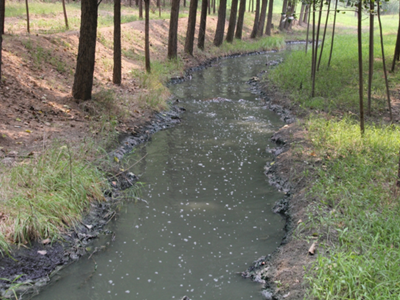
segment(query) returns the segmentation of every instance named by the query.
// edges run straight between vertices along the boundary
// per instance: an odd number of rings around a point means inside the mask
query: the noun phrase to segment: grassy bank
[[[299,110],[308,115],[307,120],[302,124],[307,131],[305,138],[310,148],[305,151],[297,149],[302,161],[315,166],[311,170],[305,171],[301,176],[307,178],[307,220],[300,221],[295,230],[295,237],[309,241],[315,239],[318,250],[317,259],[307,271],[305,281],[307,299],[397,299],[399,292],[399,251],[400,241],[399,234],[400,222],[398,217],[400,194],[396,186],[400,139],[400,130],[398,125],[387,125],[387,107],[379,43],[375,45],[375,63],[373,83],[372,116],[367,118],[365,134],[361,136],[358,121],[358,76],[356,36],[352,35],[336,36],[331,67],[327,69],[329,43],[325,48],[316,82],[316,97],[311,97],[310,63],[311,53],[298,52],[290,54],[282,65],[271,71],[268,77],[272,83],[285,92]],[[389,31],[385,35],[385,54],[391,61],[394,49],[395,38],[390,26]],[[363,36],[364,74],[365,88],[367,85],[368,55],[367,35]],[[390,87],[393,93],[399,80],[399,72],[389,75]],[[352,19],[347,16],[341,20],[348,22]],[[374,40],[380,41],[377,35]],[[389,20],[393,16],[385,16]]]

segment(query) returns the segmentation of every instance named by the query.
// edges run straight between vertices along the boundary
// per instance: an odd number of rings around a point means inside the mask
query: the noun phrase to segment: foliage
[[[400,293],[400,287],[398,283],[400,279],[399,271],[400,253],[398,249],[400,245],[400,223],[398,217],[400,212],[399,199],[399,192],[395,185],[398,160],[398,151],[400,144],[400,128],[391,126],[367,126],[364,135],[360,136],[358,123],[348,118],[341,120],[334,119],[329,121],[321,118],[311,118],[306,125],[309,132],[309,140],[314,147],[315,154],[323,161],[317,168],[318,175],[309,196],[319,199],[310,205],[310,221],[320,230],[319,234],[329,248],[329,256],[322,252],[315,264],[308,273],[307,280],[310,285],[309,298],[318,299],[391,299]]]

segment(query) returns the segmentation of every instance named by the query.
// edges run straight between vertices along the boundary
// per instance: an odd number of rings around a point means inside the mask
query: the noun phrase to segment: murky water
[[[191,299],[261,299],[259,285],[240,277],[237,273],[246,269],[255,259],[272,252],[280,242],[283,235],[284,220],[271,212],[272,205],[282,196],[269,186],[263,172],[264,164],[273,158],[266,151],[266,147],[271,146],[269,139],[273,131],[284,125],[277,116],[262,107],[262,102],[250,93],[247,80],[265,68],[265,62],[280,54],[270,53],[262,55],[222,60],[214,67],[195,73],[191,81],[171,86],[172,91],[187,110],[181,124],[172,129],[160,132],[128,158],[132,163],[141,157],[145,156],[132,170],[146,183],[142,196],[147,202],[126,202],[118,219],[108,226],[115,232],[115,240],[103,250],[90,257],[86,257],[62,271],[59,281],[43,290],[35,299],[181,299],[185,294]],[[226,98],[230,101],[203,101],[217,97]]]

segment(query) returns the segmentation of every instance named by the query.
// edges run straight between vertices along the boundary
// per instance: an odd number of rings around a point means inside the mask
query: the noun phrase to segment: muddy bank
[[[271,140],[276,143],[276,147],[266,150],[275,155],[274,161],[269,163],[265,166],[265,174],[268,178],[268,182],[286,195],[274,205],[274,212],[282,214],[287,221],[285,227],[286,233],[280,245],[272,255],[260,257],[247,270],[242,273],[243,277],[251,279],[264,285],[262,293],[264,299],[304,299],[305,293],[305,287],[303,282],[305,271],[316,258],[308,253],[308,251],[313,241],[312,232],[308,232],[302,225],[307,222],[306,208],[311,199],[307,199],[307,188],[310,184],[308,177],[304,175],[306,170],[312,172],[313,166],[319,162],[301,159],[308,147],[305,137],[307,133],[301,124],[301,119],[297,118],[296,123],[294,116],[302,116],[302,112],[298,108],[291,105],[290,101],[266,80],[261,81],[258,77],[250,83],[266,102],[266,106],[280,115],[287,124],[272,135]],[[310,243],[304,239],[305,235],[310,237]]]
[[[104,243],[111,241],[114,233],[105,231],[104,227],[116,214],[116,205],[121,191],[134,185],[138,179],[132,172],[122,172],[109,179],[111,188],[103,193],[107,201],[92,203],[89,212],[80,223],[75,225],[70,231],[64,234],[60,240],[52,241],[48,239],[41,241],[34,241],[29,247],[21,246],[12,250],[11,255],[0,257],[0,278],[6,278],[10,280],[0,280],[0,296],[7,298],[13,297],[14,291],[18,294],[37,293],[40,288],[48,283],[51,279],[60,269],[77,260],[84,255],[98,251],[100,249],[89,247],[92,240],[104,234]],[[139,132],[132,135],[121,137],[122,141],[120,146],[115,150],[109,153],[110,158],[116,157],[120,160],[126,154],[132,151],[134,147],[149,140],[154,133],[180,123],[180,114],[185,110],[173,104],[168,112],[156,113],[150,122],[142,125]]]

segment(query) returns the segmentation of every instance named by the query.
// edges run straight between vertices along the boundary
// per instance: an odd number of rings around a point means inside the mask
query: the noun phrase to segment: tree
[[[149,31],[149,16],[150,8],[149,10],[150,0],[144,0],[145,6],[145,65],[147,73],[150,73],[151,71],[150,60],[150,50]]]
[[[62,0],[63,11],[64,15],[65,23],[67,29],[69,28],[68,21],[68,20],[65,4],[65,0]]]
[[[301,26],[303,22],[304,14],[305,9],[306,5],[305,3],[302,3],[300,12],[299,21],[299,25]]]
[[[231,4],[231,8],[229,22],[227,34],[226,39],[227,42],[232,43],[234,35],[236,22],[237,12],[238,0],[232,0]]]
[[[263,35],[264,31],[264,27],[266,15],[267,6],[268,2],[268,0],[262,0],[262,4],[259,21],[258,24],[257,32],[257,36],[260,37]]]
[[[244,20],[244,16],[246,8],[246,0],[240,0],[239,11],[238,19],[236,29],[235,38],[240,39],[242,38],[243,24]]]
[[[327,28],[329,17],[330,10],[331,0],[328,0],[328,8],[325,23],[324,31],[322,41],[321,49],[318,61],[317,68],[317,72],[319,69],[319,68],[323,52],[325,41]]]
[[[169,29],[168,46],[168,58],[171,59],[177,58],[177,34],[179,15],[180,0],[172,0],[171,6],[170,25]]]
[[[82,0],[81,5],[81,21],[79,42],[78,51],[77,63],[74,80],[73,89],[72,88],[73,97],[78,100],[87,100],[91,99],[91,94],[92,90],[95,59],[96,40],[97,28],[98,6],[97,0]]]
[[[139,19],[143,19],[143,0],[139,0]]]
[[[250,37],[251,38],[255,38],[257,35],[258,24],[259,20],[260,6],[260,0],[257,0],[256,2],[256,6],[255,17],[252,31]]]
[[[274,0],[269,0],[268,14],[267,19],[266,32],[265,32],[267,36],[271,36],[272,26],[273,8]]]
[[[368,102],[367,112],[370,117],[371,114],[371,108],[372,86],[373,70],[374,60],[374,12],[375,14],[374,7],[374,0],[369,0],[370,4],[369,21],[370,19],[369,38],[369,64],[368,85]]]
[[[214,45],[218,47],[222,44],[224,35],[225,24],[226,12],[226,8],[227,0],[220,0],[220,3],[218,11],[218,18],[215,36],[214,39]]]
[[[210,2],[205,0],[202,0],[202,4],[201,13],[199,30],[198,39],[198,48],[202,50],[204,50],[204,46],[206,29],[207,11],[207,5],[210,13],[210,5],[209,7]]]
[[[4,7],[5,0],[0,0],[0,87],[2,84],[2,79],[1,81],[2,75],[2,42],[3,38],[2,37],[4,33],[4,23],[3,21],[5,17],[5,5]]]
[[[121,0],[114,0],[114,46],[113,57],[114,61],[113,70],[113,83],[119,85],[121,84],[121,67],[122,69],[121,62]]]
[[[287,10],[288,0],[284,0],[283,3],[282,8],[282,12],[280,21],[279,25],[279,29],[281,32],[284,28],[285,24],[285,20],[287,16],[286,14]]]
[[[197,12],[198,0],[191,0],[190,2],[189,13],[187,29],[185,42],[184,51],[189,54],[193,56],[193,50],[194,38],[196,22],[196,16]],[[205,2],[205,0],[202,1]]]
[[[29,9],[28,0],[25,0],[26,7],[27,21],[27,32],[30,33],[30,26],[29,13]]]
[[[398,27],[396,43],[395,48],[394,57],[392,63],[391,71],[394,72],[395,66],[396,59],[397,60],[399,60],[400,54],[400,4],[399,7],[399,23]]]
[[[362,57],[362,2],[363,1],[359,0],[358,4],[358,20],[357,24],[358,24],[357,28],[358,44],[358,53],[359,75],[359,96],[360,116],[360,126],[361,134],[365,133],[364,132],[364,118],[363,97],[363,78]]]

